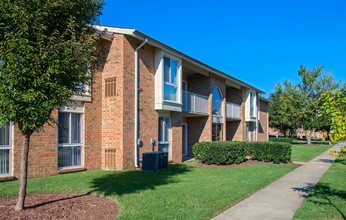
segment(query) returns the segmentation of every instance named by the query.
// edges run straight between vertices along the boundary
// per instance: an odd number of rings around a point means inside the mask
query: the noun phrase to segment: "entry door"
[[[187,151],[188,143],[187,139],[188,141],[188,135],[187,124],[182,124],[182,140],[183,138],[182,143],[182,154],[183,156],[187,156],[188,152]]]

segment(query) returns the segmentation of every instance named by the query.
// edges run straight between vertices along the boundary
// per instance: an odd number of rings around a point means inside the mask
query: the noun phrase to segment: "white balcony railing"
[[[226,111],[227,115],[226,113],[227,118],[239,119],[241,118],[240,115],[240,105],[228,102],[227,101],[226,107]]]
[[[208,114],[208,97],[200,95],[185,91],[183,91],[183,111],[186,112],[201,114]]]

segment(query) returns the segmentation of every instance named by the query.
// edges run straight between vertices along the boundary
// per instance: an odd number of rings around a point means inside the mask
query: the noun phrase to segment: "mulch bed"
[[[242,166],[246,166],[256,164],[273,164],[273,162],[269,162],[253,160],[249,159],[242,163],[238,164],[223,165],[219,165],[211,164],[212,165],[205,164],[198,162],[192,162],[186,164],[188,165],[198,167],[203,167],[220,168],[230,168]]]
[[[0,220],[9,219],[56,219],[103,219],[110,219],[114,220],[118,212],[118,209],[114,201],[104,198],[88,195],[90,194],[35,194],[26,196],[25,207],[26,207],[23,211],[17,212],[14,209],[16,202],[16,197],[0,198]]]

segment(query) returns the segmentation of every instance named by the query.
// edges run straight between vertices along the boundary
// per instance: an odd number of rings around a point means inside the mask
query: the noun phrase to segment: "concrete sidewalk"
[[[245,219],[247,220],[256,219],[270,219],[291,220],[297,210],[310,191],[318,182],[323,175],[335,160],[334,156],[329,155],[329,150],[339,150],[342,145],[336,145],[316,158],[303,165],[276,181],[242,201],[213,218],[213,220]]]

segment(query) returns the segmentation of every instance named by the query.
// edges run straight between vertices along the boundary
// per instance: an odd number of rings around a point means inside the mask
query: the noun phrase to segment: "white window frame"
[[[256,94],[256,93],[252,91],[250,91],[250,117],[254,117],[256,116],[255,111]],[[252,108],[252,112],[251,110]]]
[[[9,152],[9,162],[8,167],[9,165],[9,171],[8,173],[0,174],[0,178],[2,176],[10,176],[12,173],[12,144],[13,146],[12,141],[12,128],[13,128],[12,124],[8,125],[5,125],[9,127],[9,145],[0,145],[0,149],[3,150],[7,150],[8,148]]]
[[[79,114],[80,116],[80,121],[81,143],[72,143],[72,129],[69,129],[69,143],[59,143],[59,139],[58,142],[58,149],[62,147],[66,147],[81,146],[81,163],[80,165],[72,166],[59,167],[59,164],[57,163],[58,170],[67,169],[71,169],[75,168],[84,167],[84,137],[85,131],[84,133],[85,127],[84,113],[84,109],[83,107],[69,106],[63,106],[59,111],[59,113],[69,113],[69,126],[73,125],[72,124],[72,119],[71,115],[72,113]],[[59,154],[58,152],[58,156],[59,158]]]
[[[180,90],[179,92],[180,87],[179,84],[181,83],[181,79],[180,79],[182,74],[181,71],[182,66],[181,68],[182,63],[181,60],[169,54],[165,53],[163,53],[162,58],[163,67],[162,70],[162,80],[163,84],[162,89],[162,100],[166,102],[179,103],[181,98],[179,98],[180,94]],[[165,81],[165,66],[164,62],[165,58],[168,58],[170,61],[170,67],[171,67],[171,61],[173,60],[177,62],[176,82],[175,84],[170,81],[172,81],[171,76],[172,78],[171,69],[171,68],[169,70],[169,81]],[[176,88],[176,100],[165,99],[165,84],[172,86]]]
[[[171,142],[171,118],[166,116],[160,116],[159,119],[159,127],[160,125],[160,120],[163,119],[163,129],[161,131],[163,133],[161,133],[163,141],[161,140],[160,139],[160,135],[159,133],[158,140],[158,150],[160,144],[164,145],[168,145],[168,154],[170,154]],[[167,135],[169,135],[166,138],[165,133],[165,129],[168,129]],[[169,120],[169,126],[167,127],[166,121]],[[158,130],[160,131],[160,129]]]

